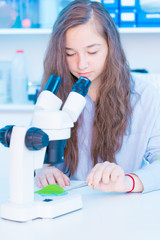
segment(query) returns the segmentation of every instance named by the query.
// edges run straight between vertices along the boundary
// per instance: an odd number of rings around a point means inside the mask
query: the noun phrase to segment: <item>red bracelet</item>
[[[125,174],[125,176],[129,176],[133,181],[133,186],[131,190],[125,193],[129,193],[133,191],[135,187],[135,179],[129,174]]]

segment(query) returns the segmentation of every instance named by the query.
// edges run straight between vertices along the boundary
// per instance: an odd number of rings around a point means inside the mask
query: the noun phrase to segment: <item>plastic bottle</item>
[[[12,102],[15,104],[26,104],[28,100],[27,97],[28,80],[26,68],[26,62],[25,55],[23,50],[17,50],[12,62],[11,69],[11,94]]]
[[[11,98],[10,93],[10,70],[11,66],[9,65],[12,63],[5,61],[0,61],[0,104],[5,104],[10,102],[10,96]]]

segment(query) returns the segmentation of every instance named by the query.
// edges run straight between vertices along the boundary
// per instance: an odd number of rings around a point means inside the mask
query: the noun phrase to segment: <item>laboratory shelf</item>
[[[31,112],[34,110],[34,106],[36,105],[30,104],[21,104],[23,105],[19,104],[20,105],[12,104],[0,104],[0,112],[16,112],[14,111],[19,112]]]
[[[29,29],[13,28],[15,29],[11,28],[12,29],[8,28],[10,29],[0,29],[0,35],[24,35],[22,34],[31,35],[46,34],[50,34],[52,30],[53,29],[41,29],[35,28]]]
[[[142,27],[144,28],[138,27],[140,28],[136,27],[132,27],[134,28],[119,28],[119,32],[122,33],[138,33],[136,34],[143,33],[141,34],[146,33],[160,33],[160,27],[149,27],[151,28],[147,27]]]
[[[0,35],[24,35],[22,34],[30,35],[47,34],[51,34],[52,30],[53,29],[42,29],[38,28],[26,29],[14,29],[11,28],[7,29],[0,29]],[[134,27],[132,28],[119,28],[119,32],[123,34],[124,33],[132,33],[136,34],[141,33],[160,33],[160,27],[142,27],[144,28],[138,27]]]

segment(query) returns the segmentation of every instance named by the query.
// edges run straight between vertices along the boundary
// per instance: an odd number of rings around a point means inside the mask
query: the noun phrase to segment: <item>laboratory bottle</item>
[[[26,62],[25,55],[23,50],[17,50],[13,59],[11,66],[11,98],[13,103],[16,104],[26,104],[28,100],[27,93],[28,84],[28,80],[26,66]]]

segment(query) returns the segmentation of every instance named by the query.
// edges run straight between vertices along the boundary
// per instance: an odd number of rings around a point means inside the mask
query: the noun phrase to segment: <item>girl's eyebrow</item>
[[[93,44],[86,47],[89,48],[96,46],[101,46],[101,44],[97,44],[99,43],[95,44]]]
[[[101,46],[101,44],[92,44],[86,47],[87,48],[91,48],[95,46]],[[71,48],[66,47],[66,50],[72,50],[75,51],[73,50],[75,49]]]

